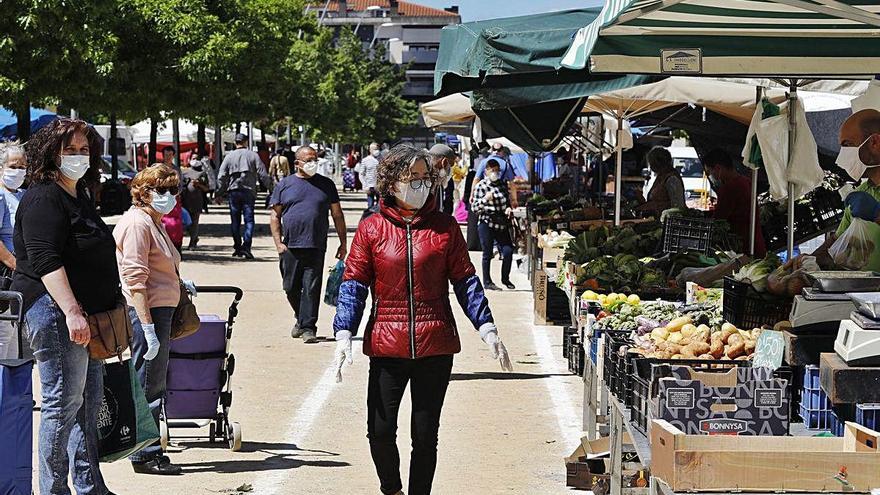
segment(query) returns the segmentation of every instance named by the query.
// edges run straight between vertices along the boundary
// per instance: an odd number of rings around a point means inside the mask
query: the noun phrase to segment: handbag
[[[0,263],[0,291],[8,291],[11,287],[15,271],[4,264]],[[0,312],[6,312],[10,306],[10,300],[4,299],[0,301]]]
[[[183,338],[193,334],[200,328],[200,320],[196,308],[188,291],[181,281],[179,281],[180,291],[180,299],[172,317],[171,336],[172,340]]]
[[[116,356],[121,360],[122,353],[128,348],[132,339],[132,324],[129,315],[128,306],[124,299],[120,297],[112,309],[86,316],[90,329],[90,340],[88,344],[89,357],[94,360],[104,360]]]
[[[99,450],[99,458],[101,462],[111,462],[126,458],[160,439],[158,427],[147,402],[145,394],[131,360],[124,362],[104,363],[104,396],[97,419]]]

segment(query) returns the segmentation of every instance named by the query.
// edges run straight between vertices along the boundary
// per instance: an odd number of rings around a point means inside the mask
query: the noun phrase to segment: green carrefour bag
[[[104,363],[104,396],[98,416],[99,456],[101,462],[113,462],[127,457],[159,440],[158,427],[152,414],[131,359],[124,362]]]
[[[331,267],[328,277],[325,291],[324,300],[325,304],[332,306],[337,306],[339,289],[342,283],[345,267],[344,262],[340,259],[332,269]]]

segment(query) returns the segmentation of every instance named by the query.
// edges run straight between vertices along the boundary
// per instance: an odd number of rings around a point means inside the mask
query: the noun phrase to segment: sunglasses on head
[[[163,195],[167,193],[170,193],[175,196],[179,194],[179,187],[177,186],[173,186],[169,187],[157,187],[153,189],[159,194]]]

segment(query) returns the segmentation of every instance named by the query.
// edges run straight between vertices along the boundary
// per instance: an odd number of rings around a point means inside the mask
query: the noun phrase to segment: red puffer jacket
[[[461,346],[449,299],[449,284],[463,280],[476,274],[459,226],[452,217],[436,211],[436,207],[426,207],[408,221],[401,216],[397,209],[382,201],[380,212],[361,222],[355,235],[346,264],[344,279],[357,281],[372,289],[373,301],[364,341],[364,353],[369,356],[413,359],[432,356],[459,353]]]

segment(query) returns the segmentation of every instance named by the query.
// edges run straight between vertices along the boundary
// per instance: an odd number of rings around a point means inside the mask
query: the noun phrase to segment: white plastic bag
[[[868,228],[872,223],[859,218],[854,218],[849,226],[844,232],[832,245],[829,249],[829,253],[836,265],[851,270],[863,270],[868,264],[875,247],[874,243],[871,239]]]

